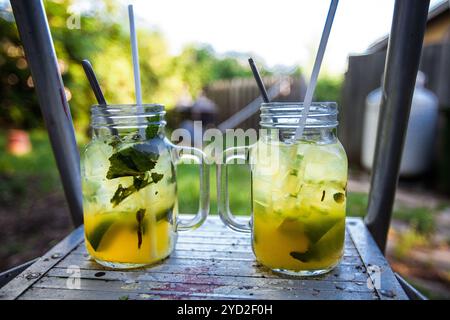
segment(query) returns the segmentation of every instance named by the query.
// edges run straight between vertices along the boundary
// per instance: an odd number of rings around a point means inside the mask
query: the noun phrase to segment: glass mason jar
[[[203,152],[195,148],[174,146],[165,136],[164,106],[155,104],[146,104],[141,106],[133,105],[124,105],[92,106],[91,111],[91,125],[93,133],[92,141],[88,143],[81,155],[81,172],[86,246],[89,253],[98,263],[111,268],[131,268],[152,264],[166,258],[174,249],[178,230],[187,230],[200,226],[207,217],[209,210],[209,174]],[[199,210],[194,218],[188,221],[179,220],[177,214],[177,203],[176,164],[183,158],[194,160],[200,165],[200,197]]]
[[[335,102],[313,103],[310,109],[303,134],[299,139],[295,140],[295,133],[303,108],[302,103],[262,103],[261,108],[261,123],[260,138],[256,143],[248,147],[229,148],[225,152],[223,164],[218,166],[218,194],[219,212],[223,222],[236,231],[252,232],[252,248],[257,260],[262,264],[276,272],[301,276],[318,275],[329,271],[338,264],[343,254],[345,229],[347,171],[348,167],[346,153],[336,136],[337,120],[337,106]],[[227,166],[236,160],[249,163],[252,175],[252,214],[249,224],[235,219],[229,208],[229,198],[227,188]]]

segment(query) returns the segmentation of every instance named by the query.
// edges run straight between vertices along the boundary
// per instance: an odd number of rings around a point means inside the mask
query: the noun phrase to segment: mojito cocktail
[[[261,104],[261,128],[258,141],[249,146],[226,149],[224,153],[224,163],[218,165],[218,210],[223,222],[235,231],[252,232],[252,248],[257,260],[265,266],[277,272],[297,276],[311,276],[328,272],[339,263],[344,248],[347,174],[347,159],[345,151],[336,136],[337,128],[337,104],[332,102],[316,102],[311,105],[301,137],[297,138],[296,133],[303,111],[303,103],[272,102]],[[228,180],[227,167],[237,160],[250,164],[252,175],[252,216],[248,224],[238,221],[230,211],[228,189]]]
[[[121,108],[106,110],[97,107],[93,107],[93,121],[94,137],[81,154],[81,167],[85,236],[86,247],[90,255],[99,263],[114,268],[126,268],[143,266],[162,260],[172,252],[176,239],[176,180],[174,166],[172,162],[171,149],[161,132],[162,122],[162,107],[148,106],[141,118],[129,116],[137,113],[133,106],[122,106]],[[115,118],[116,135],[111,134],[110,123],[102,120]],[[139,125],[146,130],[137,130]],[[101,115],[97,117],[95,110]]]
[[[255,152],[262,152],[269,156],[254,165],[252,170],[253,204],[253,233],[252,244],[256,259],[272,270],[302,274],[304,270],[308,273],[322,273],[334,267],[339,261],[343,253],[345,222],[347,170],[347,159],[344,151],[339,142],[331,144],[322,144],[299,142],[288,144],[281,142],[264,142],[259,140]]]

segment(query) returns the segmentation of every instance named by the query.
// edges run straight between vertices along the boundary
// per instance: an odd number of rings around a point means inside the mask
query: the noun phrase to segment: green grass
[[[348,192],[347,197],[347,216],[356,217],[364,217],[366,213],[367,206],[368,200],[368,196],[366,193],[352,192]]]
[[[2,174],[7,174],[11,175],[15,174],[32,175],[38,173],[43,175],[55,173],[55,163],[47,133],[43,131],[31,131],[30,136],[33,149],[29,154],[21,156],[15,156],[2,151],[0,154],[0,169]],[[5,151],[6,148],[6,133],[2,132],[0,136],[0,148]]]
[[[399,220],[406,222],[412,226],[419,233],[425,235],[431,234],[435,228],[435,222],[433,216],[435,210],[423,207],[419,207],[413,208],[399,205],[394,208],[393,214],[393,218]],[[367,208],[368,200],[368,194],[364,193],[348,193],[347,204],[347,216],[351,216],[364,217]]]
[[[250,212],[250,201],[251,197],[250,192],[250,185],[251,183],[250,172],[247,165],[231,165],[229,171],[229,182],[230,204],[231,211],[237,215],[248,215]],[[198,166],[187,164],[179,164],[177,170],[177,180],[179,209],[181,213],[194,213],[198,210],[199,192],[199,179]],[[211,213],[216,215],[217,211],[216,170],[214,166],[210,167],[210,186],[211,208]]]
[[[394,209],[393,217],[399,220],[405,221],[412,225],[416,229],[418,233],[427,235],[432,233],[435,228],[435,222],[433,216],[434,211],[427,208],[417,207],[419,208],[407,208],[401,207],[395,210]]]
[[[14,156],[6,152],[6,132],[2,131],[0,134],[0,160],[0,203],[8,203],[19,200],[26,192],[27,188],[30,184],[40,192],[47,193],[60,188],[60,183],[59,178],[47,133],[44,131],[34,131],[30,133],[30,137],[33,148],[29,154],[21,156]]]

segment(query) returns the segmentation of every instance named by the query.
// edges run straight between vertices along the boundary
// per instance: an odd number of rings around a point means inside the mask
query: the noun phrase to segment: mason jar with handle
[[[81,154],[81,167],[85,238],[87,250],[94,260],[102,265],[113,268],[131,268],[144,266],[158,262],[169,256],[175,247],[178,230],[188,230],[200,226],[205,220],[209,212],[209,171],[206,166],[205,156],[202,151],[194,148],[175,146],[165,136],[164,106],[156,104],[144,104],[142,105],[96,105],[91,108],[91,125],[93,133],[92,141],[87,144]],[[178,218],[176,164],[183,159],[195,160],[199,165],[200,185],[200,200],[198,213],[191,219],[186,221]]]
[[[303,108],[302,103],[263,103],[261,107],[260,138],[256,143],[248,147],[238,147],[225,150],[223,163],[218,165],[218,197],[219,213],[223,222],[235,231],[252,232],[252,248],[257,260],[262,264],[276,272],[298,276],[309,276],[321,274],[329,271],[338,264],[343,254],[344,244],[347,176],[347,159],[345,151],[336,136],[337,120],[337,104],[332,102],[312,103],[306,122],[304,133],[301,138],[295,141],[295,133]],[[251,218],[247,223],[235,218],[230,210],[228,187],[228,167],[236,161],[250,164],[252,180],[251,201]]]

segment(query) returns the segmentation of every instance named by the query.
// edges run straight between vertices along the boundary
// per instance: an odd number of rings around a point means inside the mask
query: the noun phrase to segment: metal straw
[[[89,60],[85,59],[82,61],[82,65],[91,87],[93,91],[99,105],[104,107],[104,112],[106,115],[106,122],[112,125],[114,124],[113,120],[109,116],[110,114],[107,109],[107,103],[98,81],[92,66]],[[118,135],[117,129],[110,127],[110,131],[112,135]]]
[[[134,74],[135,90],[136,102],[138,105],[142,105],[142,96],[140,76],[139,61],[138,48],[137,39],[134,16],[133,5],[129,5],[128,8],[129,17],[130,33],[130,38],[132,53],[132,57]]]
[[[250,57],[248,60],[249,63],[256,82],[261,93],[263,99],[265,103],[269,103],[270,102],[266,89],[259,72],[256,65],[255,66],[254,60]]]
[[[139,59],[137,38],[134,15],[133,5],[129,4],[128,7],[129,20],[130,34],[130,40],[132,52],[132,59],[134,74],[135,91],[137,111],[140,116],[143,112],[142,99],[141,82],[139,64]],[[139,128],[139,132],[141,136],[145,136],[145,128]],[[137,122],[139,126],[141,123],[140,117],[138,116]]]
[[[99,105],[107,105],[107,103],[104,96],[96,76],[92,66],[89,60],[85,59],[83,60],[82,61],[82,65],[89,82],[92,89]]]
[[[332,0],[330,6],[320,42],[318,51],[316,57],[311,76],[307,89],[303,105],[303,109],[301,117],[299,121],[299,125],[296,131],[295,138],[297,140],[302,136],[306,122],[310,106],[311,105],[314,92],[317,82],[318,76],[330,33],[333,21],[338,4],[338,0]]]

